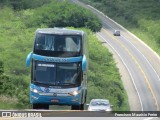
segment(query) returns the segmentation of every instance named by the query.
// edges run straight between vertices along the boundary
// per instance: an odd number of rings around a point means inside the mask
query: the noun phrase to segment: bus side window
[[[39,35],[37,35],[35,47],[35,49],[39,50],[43,50],[45,46],[45,42],[44,39],[45,41],[45,36],[41,35],[37,36]]]
[[[64,37],[62,36],[59,36],[55,37],[55,44],[54,45],[55,51],[64,51],[65,49],[65,44]]]
[[[67,37],[65,38],[66,44],[66,51],[71,51],[71,40],[73,40],[69,37]]]
[[[65,38],[66,44],[66,51],[79,52],[80,47],[79,46],[79,42],[77,38],[75,39],[71,37],[67,37]]]
[[[54,41],[54,37],[50,35],[46,35],[48,36],[45,36],[45,50],[49,50],[54,49],[53,47]]]

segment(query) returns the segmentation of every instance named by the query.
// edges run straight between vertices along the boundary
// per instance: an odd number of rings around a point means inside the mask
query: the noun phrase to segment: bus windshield
[[[35,65],[34,76],[34,80],[33,82],[49,85],[58,86],[56,85],[61,86],[68,86],[66,85],[72,86],[76,86],[80,85],[81,81],[79,80],[81,80],[80,67],[81,67],[80,63],[49,63],[37,61],[34,65]]]
[[[51,34],[37,33],[36,35],[34,47],[34,53],[41,55],[49,56],[62,57],[60,56],[64,57],[68,57],[79,56],[81,51],[81,36],[79,35],[59,35]]]

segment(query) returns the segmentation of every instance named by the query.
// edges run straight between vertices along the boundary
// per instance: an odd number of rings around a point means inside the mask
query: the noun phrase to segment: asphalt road
[[[85,5],[75,0],[75,3],[80,5],[93,11],[101,20],[103,25],[103,30],[102,28],[101,32],[97,33],[98,36],[104,44],[107,44],[114,52],[119,58],[125,67],[134,87],[135,90],[139,101],[139,106],[141,111],[159,111],[160,103],[160,86],[159,88],[160,80],[160,59],[158,55],[145,44],[140,40],[121,26],[114,22],[114,21],[107,17],[102,13],[88,5]],[[117,29],[121,31],[121,36],[113,36],[113,32],[116,28]],[[123,70],[119,72],[123,73]]]

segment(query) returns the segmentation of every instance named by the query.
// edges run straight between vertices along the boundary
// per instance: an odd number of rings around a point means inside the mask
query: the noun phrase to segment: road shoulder
[[[113,57],[116,63],[116,65],[119,69],[120,75],[121,75],[121,79],[123,83],[124,88],[127,93],[129,105],[130,107],[130,111],[141,111],[139,99],[135,88],[130,75],[129,74],[129,73],[126,68],[119,56],[117,54],[107,43],[100,39],[100,36],[99,38],[97,34],[97,36],[98,38],[107,49],[109,49],[109,53],[110,51],[113,55]]]

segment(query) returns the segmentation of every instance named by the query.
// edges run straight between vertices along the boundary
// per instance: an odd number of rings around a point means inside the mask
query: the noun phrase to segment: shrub
[[[70,26],[77,28],[82,27],[86,27],[90,29],[95,32],[100,31],[101,27],[101,23],[99,19],[92,13],[90,11],[83,8],[74,4],[72,4],[68,2],[59,2],[53,1],[51,4],[47,5],[45,5],[34,10],[32,15],[30,15],[27,17],[25,17],[25,22],[28,27],[38,27],[42,25],[45,25],[49,27],[65,27]]]

